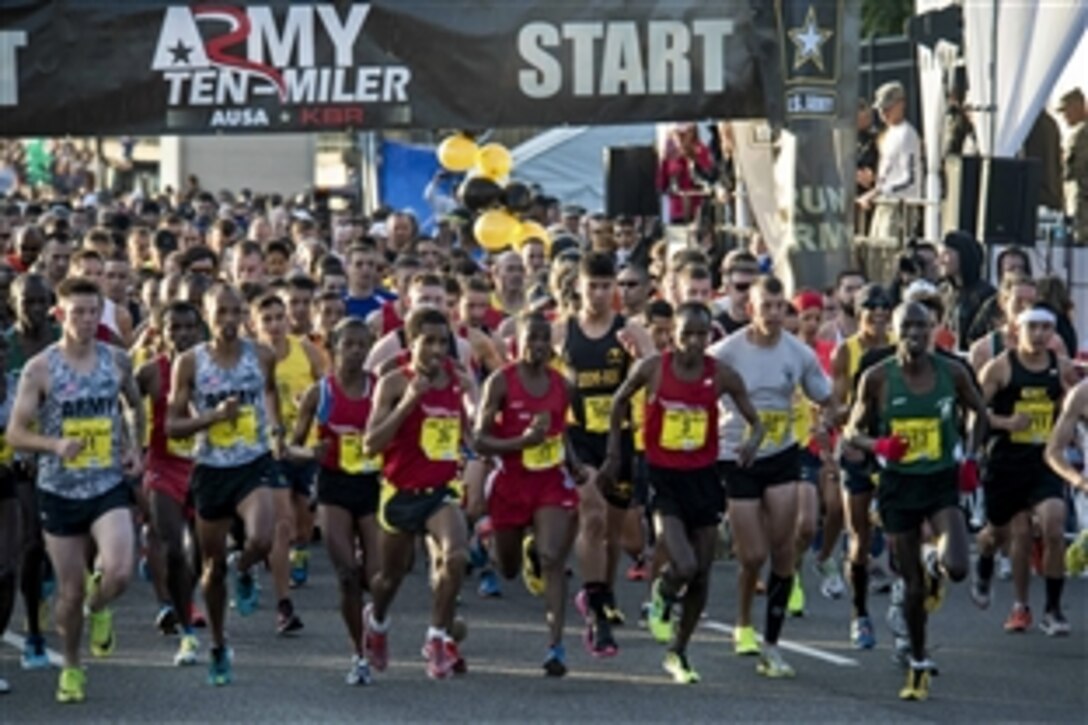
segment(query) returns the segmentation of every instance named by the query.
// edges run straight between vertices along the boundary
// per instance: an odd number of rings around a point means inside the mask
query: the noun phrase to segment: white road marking
[[[786,640],[779,640],[778,645],[781,649],[817,659],[841,667],[856,667],[860,665],[857,660]],[[726,624],[712,620],[705,620],[700,623],[703,627],[732,636],[734,628]],[[762,641],[762,636],[757,633],[758,638]]]
[[[25,644],[25,637],[8,631],[3,634],[3,641],[22,652]],[[63,663],[61,655],[52,649],[46,648],[47,657],[51,665],[55,667],[61,667]]]

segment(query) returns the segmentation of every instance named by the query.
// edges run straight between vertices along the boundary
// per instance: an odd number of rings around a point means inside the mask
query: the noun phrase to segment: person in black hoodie
[[[1001,307],[1000,294],[990,298],[981,306],[968,331],[969,344],[997,329],[1005,322]],[[1021,274],[1032,277],[1032,266],[1030,256],[1021,248],[1014,246],[1008,246],[997,255],[997,273],[999,286],[1008,275]]]
[[[971,324],[985,301],[995,294],[995,288],[981,277],[983,258],[982,248],[969,233],[961,231],[952,231],[944,237],[940,254],[940,263],[942,275],[941,294],[945,309],[947,326],[957,337],[957,349],[966,350],[970,344],[969,333]]]

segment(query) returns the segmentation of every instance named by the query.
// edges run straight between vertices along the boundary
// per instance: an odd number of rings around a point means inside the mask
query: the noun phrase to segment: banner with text
[[[191,4],[139,0],[123,3],[92,0],[77,3],[25,0],[6,5],[0,20],[0,135],[186,134],[230,131],[271,132],[420,127],[467,128],[625,123],[645,121],[765,117],[765,49],[776,43],[772,27],[753,19],[760,0],[587,0],[583,2],[464,0],[376,0],[370,3],[294,2]]]

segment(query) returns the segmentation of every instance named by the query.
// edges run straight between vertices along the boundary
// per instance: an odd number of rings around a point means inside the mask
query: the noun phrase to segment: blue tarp
[[[441,214],[445,209],[434,210],[424,197],[425,189],[439,169],[434,147],[414,145],[382,140],[380,147],[380,162],[378,172],[379,196],[381,203],[397,210],[411,210],[419,222],[423,233],[432,235],[437,221],[436,213]],[[459,177],[439,181],[438,192],[440,196],[453,197]]]

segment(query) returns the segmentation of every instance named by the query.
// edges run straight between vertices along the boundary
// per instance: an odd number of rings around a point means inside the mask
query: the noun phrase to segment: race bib
[[[940,460],[942,447],[941,443],[940,420],[935,418],[894,419],[891,423],[891,431],[893,435],[905,438],[908,442],[908,450],[900,463],[907,464],[918,462],[935,461]]]
[[[564,453],[561,435],[548,438],[540,444],[522,450],[522,463],[527,471],[538,471],[550,469],[559,466],[562,462]]]
[[[607,433],[610,429],[610,418],[612,402],[612,396],[591,396],[583,399],[584,406],[586,431],[590,433]]]
[[[190,459],[194,458],[195,445],[195,441],[193,437],[181,439],[167,438],[167,452],[171,455],[181,458]]]
[[[1014,404],[1014,413],[1026,415],[1030,421],[1029,427],[1024,430],[1011,433],[1010,439],[1013,443],[1038,445],[1045,443],[1053,427],[1055,404],[1049,400],[1034,400],[1030,401],[1020,400]]]
[[[0,432],[0,465],[8,465],[14,460],[14,449],[9,446],[6,441],[6,437]]]
[[[660,444],[663,449],[671,451],[691,451],[701,448],[706,441],[708,422],[708,416],[706,411],[701,409],[665,409],[660,439]]]
[[[251,406],[243,406],[239,408],[237,417],[233,422],[227,421],[218,422],[209,427],[208,436],[210,444],[215,447],[228,448],[238,445],[253,446],[257,444],[257,417],[255,408]]]
[[[112,464],[112,445],[113,421],[109,418],[77,418],[62,420],[62,437],[80,440],[84,446],[77,456],[64,462],[65,469],[81,469],[104,468]]]
[[[789,411],[777,410],[759,410],[758,416],[766,432],[760,447],[779,446],[784,445],[790,430],[791,416]]]
[[[346,473],[355,475],[365,473],[372,473],[380,470],[382,463],[382,455],[370,457],[364,455],[363,433],[344,433],[339,436],[339,467]]]
[[[446,462],[456,460],[461,436],[460,418],[433,418],[429,417],[424,420],[421,427],[420,442],[421,448],[428,460]]]

